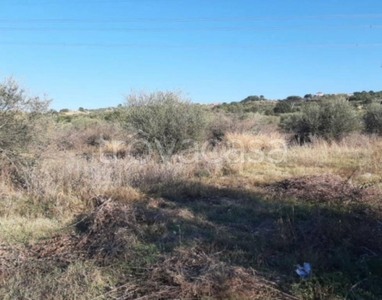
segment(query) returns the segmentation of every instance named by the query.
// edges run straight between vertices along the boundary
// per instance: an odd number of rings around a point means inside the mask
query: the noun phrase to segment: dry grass
[[[139,246],[142,241],[142,237],[151,232],[147,225],[155,228],[156,239],[166,238],[168,234],[168,223],[172,215],[161,215],[156,211],[147,210],[143,207],[129,204],[121,204],[107,200],[89,213],[78,217],[79,221],[75,225],[80,234],[72,235],[64,233],[37,244],[28,249],[23,249],[18,256],[18,268],[0,269],[0,275],[8,288],[12,288],[12,294],[20,293],[24,295],[30,293],[29,289],[20,289],[22,274],[28,272],[34,274],[32,283],[41,283],[40,287],[34,291],[32,298],[47,292],[49,300],[52,296],[46,289],[49,283],[55,287],[59,284],[71,283],[75,284],[69,290],[64,291],[61,286],[56,290],[60,299],[83,292],[82,299],[87,299],[87,294],[91,291],[105,285],[105,279],[96,267],[79,262],[84,259],[99,261],[104,266],[109,266],[116,259],[121,262],[129,262],[129,266],[136,278],[132,280],[120,282],[118,287],[107,292],[102,295],[126,299],[138,299],[142,294],[144,299],[296,299],[282,292],[276,284],[266,280],[257,274],[253,269],[233,266],[219,260],[219,253],[206,253],[200,248],[189,248],[179,247],[169,255],[155,253],[151,262],[139,260]],[[28,270],[29,266],[35,263],[51,268],[51,264],[65,266],[65,270],[57,273],[57,269],[43,270],[49,273],[49,278],[39,270]],[[150,272],[136,272],[145,269]],[[31,283],[23,281],[29,287]],[[178,215],[184,215],[184,210]],[[124,276],[120,274],[120,281]],[[89,276],[95,276],[94,280]]]
[[[287,144],[284,136],[277,132],[271,132],[267,134],[263,134],[261,133],[257,134],[245,133],[236,133],[230,132],[226,134],[227,141],[235,147],[240,147],[246,152],[250,152],[254,150],[262,150],[267,151],[281,148]]]
[[[33,243],[38,240],[49,237],[50,235],[64,225],[64,224],[57,220],[44,218],[30,218],[14,216],[12,217],[4,217],[0,218],[0,239],[1,243],[9,244],[22,243],[24,244]]]
[[[29,185],[27,191],[31,201],[36,205],[46,203],[47,213],[50,212],[57,216],[67,212],[71,213],[82,209],[88,205],[87,201],[92,198],[101,195],[122,199],[127,202],[137,200],[143,196],[133,187],[137,187],[143,190],[153,185],[163,182],[170,182],[182,176],[186,171],[186,167],[182,164],[161,164],[152,160],[144,163],[134,159],[127,160],[100,160],[94,159],[89,161],[80,157],[68,153],[54,159],[47,159],[43,161],[38,165],[25,170],[28,176]],[[10,206],[8,212],[19,208]]]
[[[281,291],[277,285],[258,276],[254,270],[238,267],[232,267],[223,262],[219,261],[218,254],[206,253],[201,249],[195,248],[189,249],[179,249],[170,257],[161,262],[153,268],[148,280],[145,284],[153,290],[149,292],[146,299],[156,299],[160,298],[173,299],[244,299],[296,299],[296,298]]]
[[[289,145],[284,160],[276,163],[267,159],[272,150],[281,149],[287,138],[271,129],[266,133],[227,133],[225,137],[235,151],[242,147],[244,160],[235,161],[235,152],[226,157],[227,149],[221,143],[198,154],[200,159],[191,163],[192,153],[180,153],[164,164],[155,157],[145,160],[123,155],[128,144],[109,128],[110,138],[100,146],[95,137],[100,134],[102,127],[89,127],[78,133],[71,127],[60,131],[59,138],[69,141],[68,147],[61,147],[58,138],[34,163],[24,167],[25,183],[15,182],[7,170],[2,170],[0,188],[0,299],[11,299],[344,299],[350,293],[349,299],[380,299],[380,266],[382,259],[381,230],[382,216],[379,196],[370,201],[354,201],[368,198],[370,189],[380,193],[382,152],[381,139],[359,135],[350,137],[339,143],[330,143],[320,140],[301,147]],[[308,280],[300,280],[294,272],[294,265],[305,261],[312,262],[314,273]],[[266,158],[258,162],[250,161],[254,150],[261,150]],[[101,146],[103,155],[98,155]]]
[[[370,170],[376,171],[380,170],[382,154],[379,150],[382,141],[373,138],[369,138],[365,136],[358,135],[356,136],[352,136],[338,143],[336,142],[329,142],[322,140],[317,140],[310,144],[303,146],[291,147],[289,150],[286,162],[290,165],[296,165],[310,167],[323,168],[325,167],[339,170],[342,169],[361,168],[365,171]]]
[[[253,134],[261,132],[264,133],[272,133],[278,130],[279,117],[273,116],[265,116],[258,113],[250,114],[245,118],[241,118],[237,115],[233,114],[228,116],[224,114],[218,114],[214,116],[209,125],[208,131],[211,133],[221,133],[225,134],[229,133],[246,134],[250,133]],[[213,135],[208,138],[217,138]]]
[[[127,154],[129,150],[128,146],[125,141],[117,140],[111,140],[109,141],[105,141],[101,147],[102,154],[107,157],[118,158],[124,158],[126,154]]]
[[[294,177],[270,184],[267,188],[268,191],[278,197],[291,198],[296,198],[304,202],[323,203],[327,204],[348,202],[346,203],[356,202],[360,203],[368,201],[377,200],[382,195],[378,190],[374,190],[363,185],[359,186],[356,186],[351,183],[349,179],[344,179],[337,175],[327,174],[322,175],[315,175],[299,177]]]
[[[42,262],[30,262],[17,271],[14,275],[6,279],[0,277],[0,294],[3,300],[26,299],[56,299],[60,300],[71,299],[94,299],[98,296],[103,293],[105,288],[111,285],[107,274],[103,274],[101,269],[97,268],[92,262],[83,262],[79,261],[71,264],[67,268],[63,268]]]

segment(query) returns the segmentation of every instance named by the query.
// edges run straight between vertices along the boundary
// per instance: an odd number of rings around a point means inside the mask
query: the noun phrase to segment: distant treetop
[[[350,95],[349,101],[359,101],[368,102],[372,102],[376,100],[382,100],[382,91],[376,92],[372,91],[366,92],[368,91],[364,91],[360,92],[354,92],[354,93],[351,97]]]
[[[285,100],[289,102],[301,102],[305,100],[301,97],[299,96],[288,96]]]
[[[240,102],[243,103],[258,101],[262,101],[267,100],[263,95],[258,96],[256,95],[252,95],[245,98],[245,99]]]

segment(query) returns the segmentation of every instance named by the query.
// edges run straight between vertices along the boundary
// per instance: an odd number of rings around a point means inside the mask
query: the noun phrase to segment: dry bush
[[[107,141],[102,141],[100,144],[101,150],[103,154],[104,155],[108,157],[120,159],[125,157],[128,154],[129,150],[127,143],[123,141],[119,140],[111,140]]]
[[[91,147],[96,147],[97,151],[103,142],[113,140],[124,141],[128,139],[128,133],[122,129],[122,127],[118,124],[104,122],[97,120],[90,120],[93,121],[89,124],[76,125],[71,123],[67,124],[56,124],[54,129],[51,133],[50,139],[55,151],[60,150],[69,150],[84,151],[88,150]]]
[[[46,99],[42,100],[38,96],[32,97],[26,94],[24,89],[12,78],[9,78],[0,83],[0,152],[3,159],[6,157],[15,161],[18,153],[25,153],[28,146],[35,137],[33,132],[38,130],[37,124],[50,104],[50,101]]]
[[[221,299],[295,299],[295,298],[281,292],[276,284],[264,280],[253,270],[240,267],[232,267],[223,262],[219,261],[218,255],[208,254],[202,250],[197,248],[185,249],[180,248],[170,257],[165,259],[155,266],[153,268],[145,282],[145,289],[149,289],[144,299]]]

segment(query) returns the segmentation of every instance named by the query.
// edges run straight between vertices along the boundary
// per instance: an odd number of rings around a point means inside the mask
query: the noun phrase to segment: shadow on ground
[[[211,253],[217,253],[220,260],[230,265],[254,268],[262,273],[267,279],[278,283],[280,287],[302,298],[311,299],[382,299],[382,223],[379,214],[367,204],[305,203],[301,200],[295,201],[272,197],[266,193],[258,193],[231,188],[219,188],[199,182],[179,182],[175,184],[158,186],[153,192],[165,200],[158,207],[178,213],[167,229],[176,233],[177,241],[173,243],[163,243],[162,250],[171,251],[175,245],[190,246],[197,245]],[[295,272],[295,264],[309,262],[312,266],[312,274],[309,280],[301,280]],[[151,241],[161,245],[161,239]],[[186,212],[193,213],[189,217]]]
[[[14,252],[7,257],[0,256],[2,264],[8,262],[7,268],[0,269],[0,281],[12,286],[13,298],[26,298],[25,285],[32,287],[39,284],[43,286],[36,297],[51,294],[50,284],[43,284],[50,278],[58,278],[53,283],[61,288],[60,280],[80,282],[81,291],[85,290],[84,284],[91,286],[82,273],[83,263],[91,274],[99,272],[112,278],[107,282],[101,282],[94,292],[99,299],[382,299],[382,221],[377,208],[370,204],[325,202],[313,203],[302,200],[293,200],[269,194],[266,190],[244,189],[232,187],[218,187],[198,181],[180,181],[158,184],[145,191],[147,198],[141,201],[125,203],[114,201],[106,197],[97,199],[92,210],[77,217],[70,228],[76,228],[75,232],[68,230],[28,248],[22,254]],[[312,271],[310,278],[302,279],[295,273],[295,266],[305,262],[311,263]],[[81,273],[77,280],[73,275],[74,269]]]

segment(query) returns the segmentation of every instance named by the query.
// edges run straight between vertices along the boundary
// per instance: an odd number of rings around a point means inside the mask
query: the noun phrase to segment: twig
[[[82,219],[77,222],[66,226],[56,230],[58,231],[62,231],[69,228],[74,227],[81,223],[82,222],[87,218],[90,216],[87,215],[82,218]],[[103,202],[98,208],[99,209],[106,205],[107,203],[111,202],[112,198],[109,198],[109,199]],[[94,196],[92,199],[95,198]]]
[[[279,290],[279,289],[274,287],[270,285],[264,284],[265,287],[274,291],[275,291],[280,294],[289,299],[294,300],[298,300],[300,299],[296,297]],[[268,280],[267,282],[269,282]]]
[[[348,299],[350,293],[362,283],[365,281],[366,281],[370,278],[366,278],[362,280],[353,285],[349,290],[347,294],[346,299]]]
[[[109,291],[108,292],[98,296],[94,298],[91,299],[94,300],[99,299],[105,296],[110,295],[110,294],[119,290],[122,288],[126,287],[132,283],[130,282],[125,284],[115,288]]]

